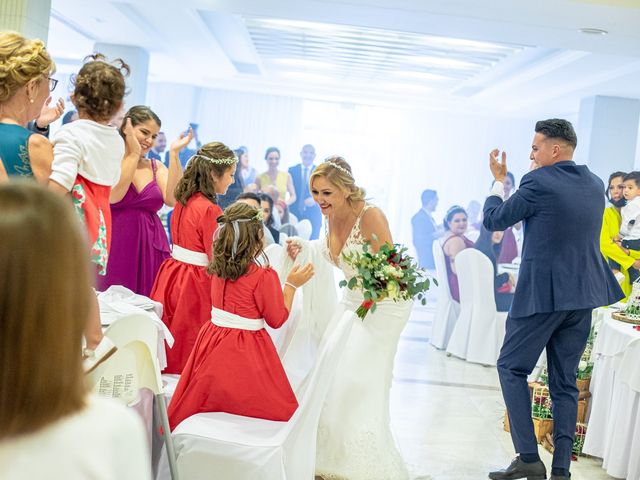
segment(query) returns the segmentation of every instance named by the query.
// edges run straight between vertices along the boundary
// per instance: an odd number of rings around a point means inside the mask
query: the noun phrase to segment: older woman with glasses
[[[0,162],[9,178],[18,176],[35,178],[38,182],[47,183],[50,174],[53,157],[52,145],[47,138],[26,128],[27,124],[38,117],[49,100],[51,91],[58,81],[49,77],[55,70],[55,65],[41,40],[30,40],[14,32],[0,32]]]

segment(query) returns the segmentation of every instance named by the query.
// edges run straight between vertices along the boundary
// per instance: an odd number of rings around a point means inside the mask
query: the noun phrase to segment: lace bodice
[[[327,227],[325,236],[325,240],[322,244],[322,252],[326,259],[337,267],[341,269],[347,280],[351,278],[356,274],[356,270],[352,267],[344,262],[343,257],[344,254],[350,254],[356,252],[360,252],[365,241],[361,232],[361,220],[366,210],[374,207],[373,205],[365,204],[358,216],[337,258],[332,257],[329,244],[330,233],[327,221]]]

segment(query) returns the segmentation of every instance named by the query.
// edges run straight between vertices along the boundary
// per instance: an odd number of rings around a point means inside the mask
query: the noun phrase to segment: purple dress
[[[445,252],[445,261],[447,273],[448,281],[452,298],[459,303],[460,299],[459,292],[459,287],[457,274],[453,271],[452,266],[452,259]],[[472,248],[475,243],[463,235],[452,235],[443,242],[442,247],[444,253],[444,247],[449,240],[457,236],[461,238],[464,242],[466,248]]]
[[[161,264],[170,254],[167,236],[157,212],[161,209],[164,203],[162,193],[156,179],[156,160],[151,160],[154,179],[139,192],[132,183],[122,200],[111,205],[112,219],[112,239],[106,275],[98,279],[98,289],[102,291],[113,285],[122,285],[136,293],[147,296],[150,294],[155,278]]]

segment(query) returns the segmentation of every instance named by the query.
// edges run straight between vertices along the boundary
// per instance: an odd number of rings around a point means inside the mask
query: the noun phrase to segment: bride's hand
[[[286,247],[287,253],[291,259],[295,261],[297,257],[301,250],[301,247],[299,243],[293,240],[287,238],[286,243]]]

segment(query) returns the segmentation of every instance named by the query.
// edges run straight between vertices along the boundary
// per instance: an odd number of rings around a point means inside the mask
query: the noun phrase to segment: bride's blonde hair
[[[346,161],[342,156],[334,155],[325,159],[325,161],[316,167],[309,179],[309,184],[310,190],[314,178],[321,177],[325,178],[339,189],[347,194],[347,201],[352,204],[365,200],[366,193],[364,189],[356,185],[350,165]]]

